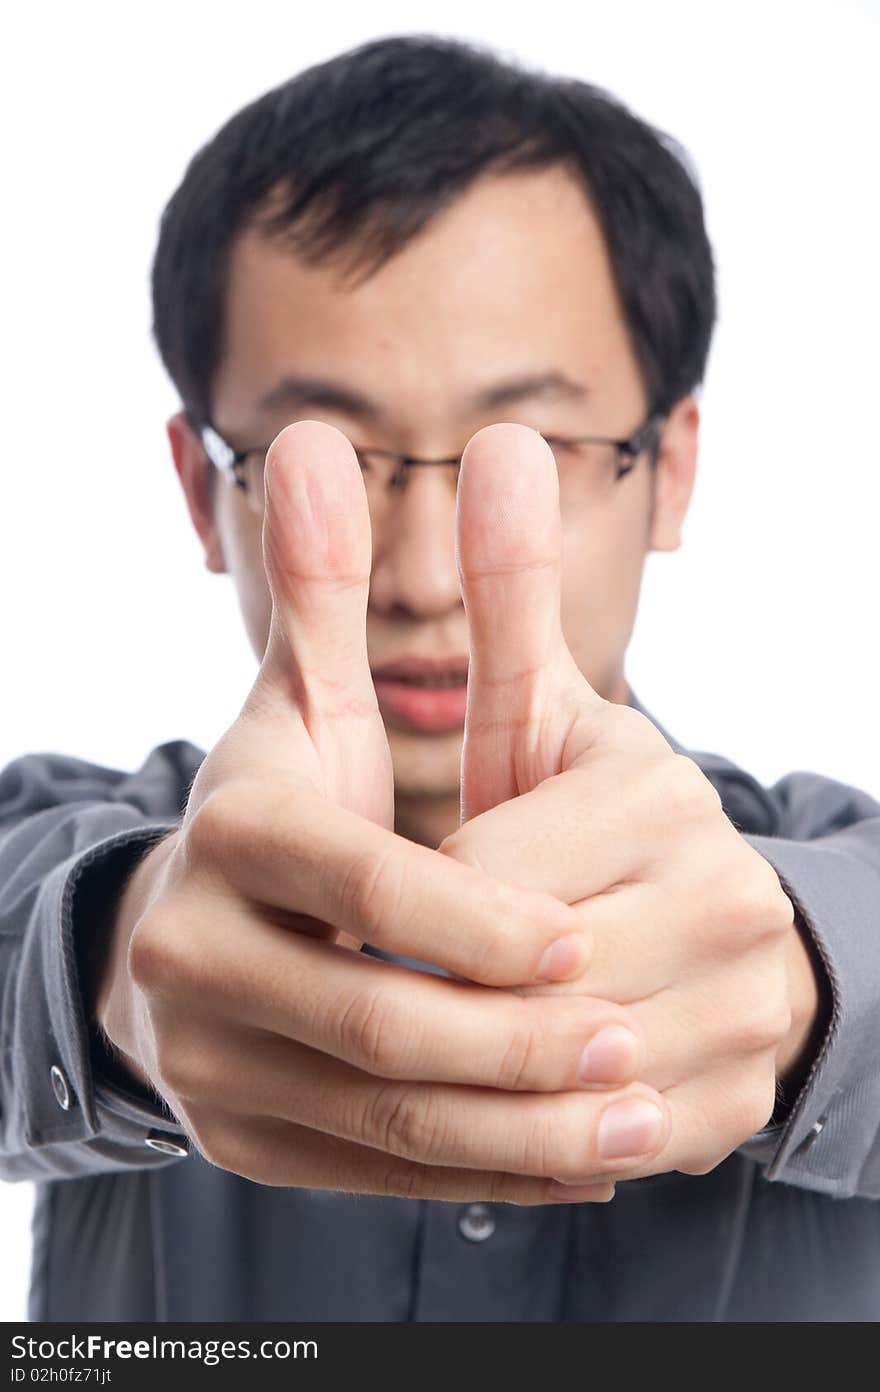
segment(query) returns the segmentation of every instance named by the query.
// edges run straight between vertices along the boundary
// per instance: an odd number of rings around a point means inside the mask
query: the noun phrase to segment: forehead
[[[501,377],[557,368],[587,383],[591,392],[631,393],[640,389],[637,369],[619,305],[604,237],[583,188],[561,167],[481,178],[369,278],[353,281],[340,264],[307,265],[288,248],[252,229],[239,235],[231,251],[223,331],[223,350],[214,383],[214,399],[225,414],[243,419],[253,416],[254,404],[272,383],[293,372],[332,376],[381,401],[390,395],[418,404],[420,418],[448,412],[450,399],[468,396]]]

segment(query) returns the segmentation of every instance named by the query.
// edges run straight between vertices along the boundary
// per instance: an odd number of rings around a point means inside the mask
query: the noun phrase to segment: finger
[[[293,712],[304,725],[313,743],[327,796],[388,826],[393,825],[393,787],[390,756],[367,657],[366,614],[371,568],[371,529],[361,470],[352,446],[341,432],[320,421],[299,421],[281,432],[268,451],[265,468],[266,505],[263,532],[264,565],[273,603],[268,644],[247,710],[280,717],[278,726],[267,732],[266,753],[269,768],[284,768],[286,751],[285,728]]]
[[[565,643],[561,625],[561,531],[556,463],[548,446],[536,432],[518,425],[498,424],[479,431],[467,445],[461,461],[457,510],[457,551],[462,593],[469,626],[470,653],[462,776],[462,820],[526,791],[560,768],[561,742],[572,721],[560,720],[559,702],[568,699],[583,704],[600,701],[577,669]]]
[[[244,1127],[234,1117],[216,1114],[210,1131],[195,1141],[210,1163],[266,1185],[423,1199],[511,1203],[526,1206],[555,1202],[607,1202],[614,1196],[614,1186],[602,1181],[584,1190],[558,1194],[555,1186],[542,1179],[427,1165],[421,1165],[272,1117],[249,1119]]]
[[[670,1111],[670,1126],[665,1143],[649,1160],[621,1169],[612,1166],[600,1172],[589,1167],[583,1173],[582,1182],[590,1184],[602,1179],[618,1180],[639,1178],[675,1171],[691,1174],[707,1173],[768,1124],[775,1106],[775,1083],[772,1066],[765,1068],[762,1082],[755,1083],[753,1075],[738,1060],[726,1067],[706,1071],[663,1094]],[[562,1192],[559,1197],[573,1197]]]
[[[524,892],[396,834],[304,790],[291,793],[276,782],[267,786],[249,781],[224,785],[205,803],[188,835],[203,868],[199,886],[221,885],[219,920],[226,911],[229,884],[252,903],[275,910],[281,924],[285,915],[307,915],[391,954],[427,961],[468,979],[499,987],[574,976],[582,971],[587,959],[575,911],[547,894]],[[563,940],[549,974],[541,965],[547,949]]]
[[[224,1039],[213,1023],[219,1015],[226,1023],[280,1036],[278,1054],[293,1077],[294,1067],[284,1050],[305,1046],[310,1057],[327,1054],[377,1078],[478,1085],[510,1091],[555,1091],[628,1084],[645,1068],[645,1045],[625,1009],[616,1004],[582,995],[565,998],[524,997],[410,970],[307,938],[296,938],[270,925],[250,939],[248,954],[241,953],[240,925],[229,921],[217,938],[216,968],[200,977],[193,1011],[193,1043],[187,1043],[188,1026],[178,1028],[168,1069],[176,1077],[175,1090],[201,1096],[214,1088],[218,1105],[231,1093],[233,1076],[240,1073],[244,1090],[257,1098],[259,1071],[235,1035],[226,1062],[215,1061]],[[214,1039],[214,1061],[203,1043],[206,1034]]]
[[[639,1035],[645,1042],[646,1065],[640,1076],[662,1092],[687,1082],[696,1076],[731,1067],[745,1075],[765,1058],[774,1058],[781,1039],[785,1037],[790,1018],[787,976],[769,959],[764,943],[734,960],[717,957],[713,963],[692,963],[676,968],[670,957],[655,960],[655,980],[662,970],[670,984],[628,1005],[628,1022],[637,1021]]]
[[[639,1083],[612,1092],[510,1093],[484,1087],[379,1079],[327,1055],[294,1046],[281,1039],[255,1045],[246,1072],[230,1063],[220,1104],[233,1112],[270,1115],[419,1163],[571,1179],[620,1167],[622,1160],[645,1161],[668,1140],[668,1110],[660,1095]]]

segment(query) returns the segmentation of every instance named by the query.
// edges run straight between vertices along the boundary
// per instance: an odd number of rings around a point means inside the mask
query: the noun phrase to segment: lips
[[[466,706],[468,657],[454,656],[446,659],[409,657],[385,664],[373,670],[374,684],[381,710],[388,723],[403,729],[440,732],[463,727]]]
[[[376,668],[373,673],[374,677],[384,680],[411,681],[423,684],[441,684],[446,682],[467,680],[468,662],[467,657],[454,657],[447,659],[435,659],[408,657]]]

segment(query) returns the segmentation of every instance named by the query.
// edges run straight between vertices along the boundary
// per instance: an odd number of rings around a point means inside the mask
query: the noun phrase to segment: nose
[[[402,489],[392,492],[380,516],[373,519],[373,561],[370,594],[370,606],[386,615],[400,614],[423,619],[441,616],[462,604],[455,554],[455,491],[457,472],[452,465],[409,468]]]

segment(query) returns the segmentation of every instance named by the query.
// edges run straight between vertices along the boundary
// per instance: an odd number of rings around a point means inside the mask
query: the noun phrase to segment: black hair
[[[716,311],[714,269],[697,182],[685,151],[672,138],[638,118],[608,92],[584,82],[530,71],[471,43],[416,34],[373,41],[306,70],[239,111],[196,153],[163,213],[152,273],[154,331],[161,357],[191,418],[204,422],[210,415],[212,381],[221,351],[228,255],[237,232],[254,224],[287,241],[310,263],[346,255],[371,273],[484,173],[564,165],[579,178],[602,226],[622,307],[651,411],[665,412],[703,379]]]

